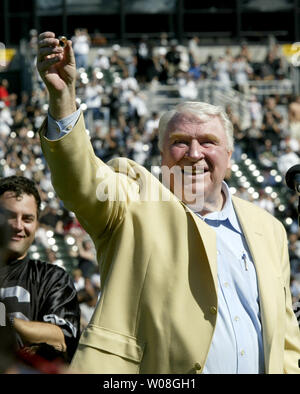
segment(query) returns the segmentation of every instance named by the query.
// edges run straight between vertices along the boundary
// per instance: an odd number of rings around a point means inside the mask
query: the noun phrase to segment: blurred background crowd
[[[163,33],[155,42],[144,36],[135,44],[124,46],[103,41],[94,46],[87,29],[76,29],[72,38],[77,67],[77,102],[84,114],[88,133],[96,155],[106,162],[113,157],[126,156],[151,169],[154,165],[159,176],[160,155],[157,145],[158,120],[163,112],[182,101],[200,100],[223,106],[233,123],[236,144],[231,167],[226,180],[234,194],[257,204],[281,220],[287,230],[291,268],[291,288],[294,301],[300,298],[300,235],[298,223],[298,197],[285,185],[285,174],[290,167],[300,162],[300,96],[294,93],[293,65],[287,61],[284,47],[272,40],[264,47],[244,44],[232,46],[204,47],[199,45],[199,37],[193,36],[183,46]],[[42,154],[37,131],[48,114],[47,92],[35,69],[37,45],[37,30],[31,30],[26,45],[28,71],[32,82],[33,89],[17,94],[4,77],[0,81],[0,176],[22,175],[35,180],[39,187],[43,202],[42,214],[35,242],[30,249],[31,257],[59,265],[72,274],[80,302],[83,328],[88,322],[100,295],[100,282],[93,243],[81,227],[73,213],[65,209],[52,187],[49,170]]]

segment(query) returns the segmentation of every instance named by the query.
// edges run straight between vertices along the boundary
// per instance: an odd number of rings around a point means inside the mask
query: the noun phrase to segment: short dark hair
[[[41,208],[41,198],[37,188],[34,181],[25,177],[21,176],[11,176],[0,179],[0,196],[4,194],[7,190],[15,193],[16,197],[22,196],[23,194],[32,195],[35,199],[37,207],[37,217],[39,217]]]

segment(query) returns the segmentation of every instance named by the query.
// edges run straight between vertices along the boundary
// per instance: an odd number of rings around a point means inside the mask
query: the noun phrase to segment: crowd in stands
[[[106,162],[113,157],[126,156],[149,168],[153,165],[159,165],[159,151],[157,146],[159,111],[150,111],[146,91],[157,84],[178,86],[181,97],[190,100],[197,100],[197,82],[204,80],[217,80],[225,92],[227,88],[232,87],[243,93],[248,93],[248,80],[278,81],[289,78],[289,68],[279,52],[279,48],[276,44],[269,50],[264,61],[259,63],[253,60],[246,45],[241,45],[238,55],[234,56],[225,47],[223,55],[215,58],[209,54],[204,62],[199,60],[199,39],[195,36],[184,47],[162,35],[160,40],[154,47],[144,37],[125,53],[119,45],[97,47],[97,54],[93,59],[89,56],[92,41],[85,29],[77,29],[72,39],[78,68],[77,89],[77,103],[83,110],[89,135],[96,155]],[[43,157],[37,132],[47,114],[47,91],[32,67],[34,89],[31,94],[23,92],[20,98],[10,88],[8,81],[3,79],[0,83],[0,175],[4,177],[11,175],[22,175],[35,180],[39,186],[43,202],[41,223],[32,253],[36,253],[42,246],[47,261],[60,265],[72,273],[80,302],[82,314],[82,328],[89,321],[100,294],[100,277],[98,273],[94,247],[89,237],[81,227],[73,213],[66,210],[54,192],[48,168]],[[300,235],[297,219],[297,196],[288,189],[284,182],[285,173],[291,166],[300,162],[300,97],[279,95],[259,97],[250,91],[249,98],[250,126],[244,128],[237,113],[227,104],[226,111],[234,126],[236,146],[233,162],[241,171],[247,160],[263,179],[253,185],[257,187],[249,192],[249,185],[240,183],[235,170],[226,179],[237,195],[253,201],[274,215],[279,217],[287,228],[291,266],[291,288],[295,302],[300,296]],[[30,43],[31,54],[35,52],[36,37],[33,33]],[[64,242],[68,259],[59,248],[59,240]],[[279,192],[274,194],[274,190],[282,190],[284,200],[278,201]]]

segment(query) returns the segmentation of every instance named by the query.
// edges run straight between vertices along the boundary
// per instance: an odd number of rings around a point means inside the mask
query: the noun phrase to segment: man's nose
[[[194,140],[190,143],[190,144],[188,149],[186,153],[186,157],[193,161],[197,161],[203,158],[204,157],[203,148],[199,142]]]
[[[13,230],[16,231],[21,231],[23,228],[23,223],[21,218],[15,218],[10,220],[10,224]]]

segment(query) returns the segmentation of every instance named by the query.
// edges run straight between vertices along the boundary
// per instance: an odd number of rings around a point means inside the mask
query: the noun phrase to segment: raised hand
[[[76,68],[74,53],[72,47],[72,43],[69,39],[64,48],[59,45],[59,41],[53,32],[44,32],[39,35],[37,62],[37,68],[49,92],[49,109],[52,116],[56,119],[60,119],[71,114],[72,112],[76,111],[75,96]]]

